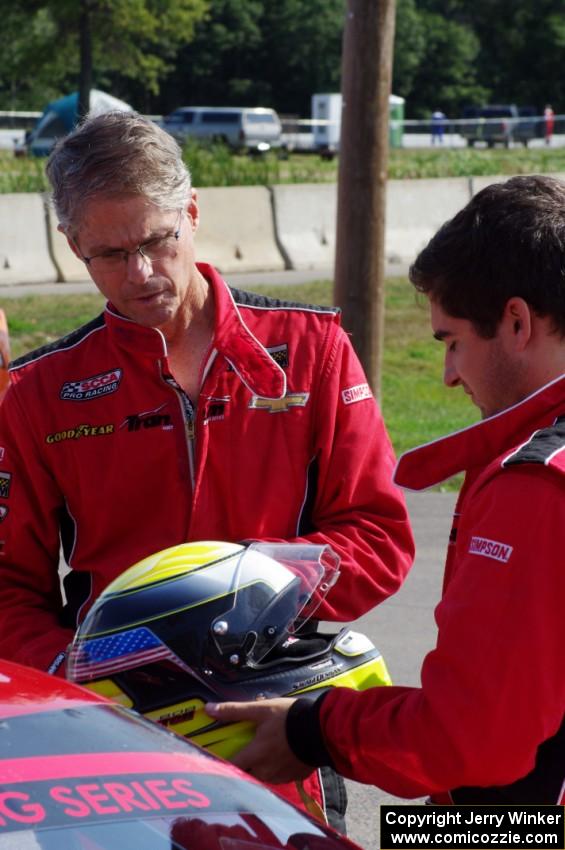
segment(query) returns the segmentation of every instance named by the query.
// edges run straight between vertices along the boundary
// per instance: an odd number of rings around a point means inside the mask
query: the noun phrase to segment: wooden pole
[[[389,98],[391,86],[395,15],[395,0],[347,0],[342,59],[342,111],[338,182],[338,200],[334,300],[343,310],[343,325],[352,336],[352,341],[374,393],[379,398],[384,326],[385,220],[389,135]]]

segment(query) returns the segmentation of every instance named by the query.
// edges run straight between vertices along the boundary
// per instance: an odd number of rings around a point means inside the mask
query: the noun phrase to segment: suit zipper
[[[194,493],[195,483],[195,447],[196,425],[196,410],[188,396],[172,376],[163,374],[161,369],[161,374],[163,379],[174,391],[178,399],[184,424],[187,452],[192,493]]]
[[[191,401],[182,388],[178,387],[178,392],[185,425],[185,431],[189,464],[189,468],[192,491],[194,494],[195,482],[195,460],[196,412]]]

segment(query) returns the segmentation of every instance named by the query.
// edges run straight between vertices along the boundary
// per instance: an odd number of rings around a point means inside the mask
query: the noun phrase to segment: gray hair
[[[183,161],[181,151],[176,141],[155,123],[134,112],[114,111],[86,118],[73,132],[59,140],[49,158],[46,169],[52,188],[52,200],[62,229],[70,235],[80,224],[81,212],[86,203],[94,197],[114,197],[124,195],[142,196],[163,210],[177,210],[187,206],[191,193],[191,182],[189,170]]]

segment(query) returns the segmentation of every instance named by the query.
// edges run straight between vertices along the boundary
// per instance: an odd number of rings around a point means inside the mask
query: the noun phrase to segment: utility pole
[[[389,98],[391,87],[395,16],[395,0],[347,0],[342,56],[342,112],[338,183],[338,200],[334,300],[342,308],[344,328],[352,335],[352,342],[364,368],[374,393],[379,398],[384,325],[385,221],[389,134]]]

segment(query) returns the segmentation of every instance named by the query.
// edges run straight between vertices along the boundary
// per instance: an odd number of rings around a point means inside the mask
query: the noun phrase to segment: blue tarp
[[[29,152],[35,155],[40,156],[49,154],[57,138],[65,135],[73,129],[78,119],[78,92],[74,92],[68,95],[53,101],[47,105],[37,123],[30,133],[26,143]],[[90,93],[90,114],[98,114],[113,110],[131,111],[132,107],[123,101],[99,90],[92,89]]]

